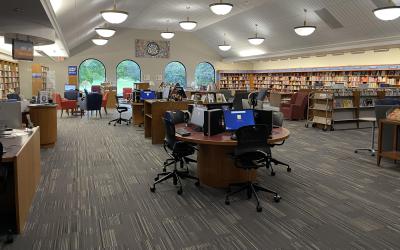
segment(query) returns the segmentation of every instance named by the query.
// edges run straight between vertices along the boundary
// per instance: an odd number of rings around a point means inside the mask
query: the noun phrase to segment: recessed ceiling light
[[[219,15],[225,15],[231,12],[232,8],[233,8],[233,4],[227,3],[223,3],[222,0],[219,1],[221,2],[210,4],[209,7],[214,14]]]
[[[304,9],[305,14],[304,25],[302,26],[295,27],[294,30],[295,31],[297,35],[302,36],[308,36],[315,32],[316,28],[316,26],[310,26],[306,24],[306,19],[307,11],[308,10]]]
[[[378,9],[373,10],[374,15],[379,19],[385,21],[395,20],[396,19],[400,17],[400,6],[396,6],[391,0],[389,0],[389,6],[381,8],[376,8]]]
[[[114,0],[114,4],[113,9],[109,10],[105,10],[100,12],[105,21],[106,21],[113,24],[119,24],[124,22],[128,17],[128,12],[120,10],[117,9],[115,0]]]
[[[265,39],[266,38],[260,37],[258,37],[258,24],[255,25],[256,29],[255,37],[248,38],[249,43],[253,45],[259,45],[263,43]]]

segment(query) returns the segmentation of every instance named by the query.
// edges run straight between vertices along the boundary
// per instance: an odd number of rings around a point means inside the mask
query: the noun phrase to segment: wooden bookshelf
[[[37,95],[40,90],[46,90],[47,88],[47,74],[49,70],[49,68],[40,64],[33,64],[32,67],[32,95]]]
[[[219,89],[243,89],[250,88],[250,90],[269,89],[273,92],[295,92],[306,89],[321,89],[344,88],[379,88],[384,85],[392,87],[400,87],[400,65],[379,65],[377,66],[358,66],[336,67],[312,68],[286,69],[247,71],[218,71],[218,85]]]
[[[19,67],[18,63],[1,60],[0,61],[0,99],[5,99],[7,98],[7,94],[12,93],[14,92],[19,94],[20,92],[20,84],[19,71]]]

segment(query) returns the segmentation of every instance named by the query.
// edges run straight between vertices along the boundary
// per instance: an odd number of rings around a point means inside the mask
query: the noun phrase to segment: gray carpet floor
[[[106,122],[114,116],[110,114],[101,119],[95,118],[62,117],[58,122],[58,142],[54,148],[42,150],[42,176],[24,234],[17,236],[14,243],[4,249],[400,249],[400,168],[392,162],[383,161],[382,167],[376,167],[376,158],[365,153],[355,154],[354,148],[368,146],[371,134],[369,129],[326,132],[312,128],[305,129],[303,122],[285,122],[284,126],[290,129],[292,135],[283,146],[273,148],[273,156],[291,164],[293,171],[287,174],[285,167],[274,167],[277,173],[274,177],[267,175],[265,170],[260,169],[258,179],[260,184],[278,191],[283,198],[280,203],[274,203],[271,194],[260,194],[264,211],[257,214],[254,200],[246,200],[243,194],[233,198],[230,207],[224,204],[225,191],[204,186],[195,187],[192,181],[184,180],[184,194],[179,196],[171,182],[159,185],[156,194],[149,191],[150,184],[167,156],[160,145],[152,145],[149,139],[144,139],[143,129],[131,126],[108,126]]]

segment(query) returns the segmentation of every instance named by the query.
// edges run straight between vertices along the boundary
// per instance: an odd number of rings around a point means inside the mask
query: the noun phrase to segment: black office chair
[[[119,118],[114,119],[108,122],[109,126],[113,121],[115,127],[117,123],[120,124],[122,124],[122,122],[125,122],[127,126],[128,125],[129,125],[131,120],[129,119],[122,118],[122,113],[127,112],[128,110],[128,108],[123,106],[120,106],[119,99],[123,98],[121,97],[123,96],[115,96],[116,102],[116,109],[119,114]]]
[[[171,121],[167,119],[163,118],[165,128],[166,136],[164,142],[164,148],[168,154],[173,160],[169,162],[164,162],[164,168],[170,165],[174,165],[173,171],[164,171],[156,175],[158,176],[154,179],[155,181],[150,189],[151,192],[155,192],[155,185],[162,182],[172,178],[173,180],[173,184],[176,185],[179,183],[179,188],[177,192],[180,196],[183,192],[181,180],[185,178],[196,180],[195,185],[198,186],[200,185],[199,179],[189,174],[188,167],[184,170],[178,170],[177,163],[179,163],[181,168],[184,168],[184,165],[189,156],[195,154],[195,148],[191,144],[184,142],[176,140],[175,135],[175,124]]]
[[[246,170],[248,173],[248,181],[243,183],[234,183],[229,185],[229,190],[226,196],[225,202],[226,206],[230,204],[229,197],[242,191],[246,191],[249,199],[254,195],[257,202],[257,213],[262,211],[257,193],[257,191],[262,191],[274,194],[274,201],[279,202],[281,198],[277,192],[265,188],[253,183],[250,179],[250,171],[266,165],[264,164],[270,164],[271,158],[271,151],[266,139],[269,137],[268,130],[265,125],[252,125],[242,127],[236,132],[237,138],[237,146],[234,151],[234,161],[236,167]],[[230,191],[232,186],[239,186],[240,188],[234,191]]]
[[[256,105],[257,107],[257,102],[258,92],[251,92],[248,96],[248,102],[251,108],[254,109],[255,109]]]

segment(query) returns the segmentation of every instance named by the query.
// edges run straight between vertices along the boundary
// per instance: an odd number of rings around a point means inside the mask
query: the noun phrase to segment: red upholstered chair
[[[102,106],[106,114],[108,114],[107,111],[107,104],[108,100],[109,92],[105,92],[102,99]]]
[[[308,93],[302,92],[298,92],[293,95],[289,103],[283,104],[282,105],[281,103],[280,110],[283,114],[285,119],[294,120],[300,120],[305,119],[305,115],[308,102]]]
[[[123,98],[125,99],[129,99],[130,97],[131,92],[132,94],[132,88],[123,88]]]
[[[66,110],[68,115],[69,115],[69,110],[73,111],[74,110],[76,109],[77,105],[77,101],[75,100],[68,100],[60,97],[62,96],[58,93],[54,93],[53,95],[53,99],[54,101],[57,105],[57,109],[61,109],[61,116],[59,117],[62,117],[63,111]]]
[[[91,88],[91,92],[101,93],[101,86],[99,85],[92,85]]]

